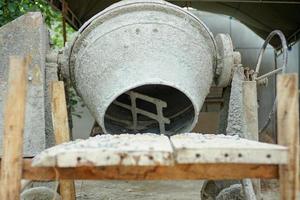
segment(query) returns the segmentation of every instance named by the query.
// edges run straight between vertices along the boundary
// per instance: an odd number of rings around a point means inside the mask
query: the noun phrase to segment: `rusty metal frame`
[[[149,96],[138,93],[136,92],[130,91],[126,93],[125,94],[129,96],[131,101],[131,105],[128,105],[115,100],[113,103],[114,104],[121,107],[126,109],[131,110],[132,114],[133,124],[133,129],[136,130],[137,128],[137,115],[140,114],[148,117],[157,121],[159,125],[160,133],[161,134],[165,134],[165,124],[169,124],[170,123],[170,119],[163,116],[163,108],[167,107],[167,103],[166,102],[156,98],[150,97]],[[140,108],[137,108],[136,103],[136,99],[140,99],[147,102],[154,104],[156,106],[157,114],[149,112]]]
[[[71,27],[77,30],[81,27],[82,23],[77,17],[74,13],[69,7],[66,1],[62,0],[47,0],[52,7],[56,10],[61,12],[66,21],[68,22]]]

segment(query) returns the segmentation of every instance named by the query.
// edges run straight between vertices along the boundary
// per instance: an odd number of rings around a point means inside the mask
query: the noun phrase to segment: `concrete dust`
[[[128,200],[133,199],[137,200],[141,199],[146,200],[200,200],[200,192],[203,182],[204,181],[76,181],[76,193],[77,200]]]
[[[143,200],[200,200],[200,191],[204,181],[76,181],[76,200],[129,200],[133,199],[138,200],[142,199]],[[262,183],[262,194],[263,200],[279,200],[278,185],[278,180],[263,180]]]

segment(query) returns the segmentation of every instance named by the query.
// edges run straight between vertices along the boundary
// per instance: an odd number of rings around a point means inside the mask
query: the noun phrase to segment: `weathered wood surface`
[[[52,97],[51,99],[52,119],[54,133],[56,144],[60,144],[62,143],[69,142],[70,140],[70,134],[68,122],[68,118],[66,105],[66,101],[64,89],[64,83],[61,81],[56,81],[52,83],[51,91]]]
[[[68,121],[68,117],[66,104],[66,100],[64,88],[64,83],[61,81],[56,81],[52,83],[51,92],[52,96],[51,101],[52,117],[53,127],[56,144],[62,144],[62,143],[70,141],[70,135]],[[72,180],[60,180],[60,193],[63,200],[74,200],[76,199],[75,194],[75,188],[74,181]]]
[[[244,110],[244,114],[246,125],[246,131],[244,135],[245,138],[248,139],[252,140],[257,141],[259,140],[258,125],[258,112],[257,91],[257,82],[255,81],[244,81],[243,84],[243,98]],[[260,180],[258,179],[254,179],[253,178],[251,182],[250,183],[248,179],[242,181],[249,187],[244,187],[245,195],[246,193],[247,200],[251,200],[262,199],[261,194],[261,187]],[[251,187],[250,185],[252,181],[254,192],[255,190],[255,195],[253,194],[253,190],[251,189],[252,185]]]
[[[123,134],[119,135],[100,135],[84,140],[79,140],[55,146],[44,151],[33,159],[33,166],[46,166],[71,167],[87,165],[100,166],[125,165],[154,166],[152,165],[169,165],[173,164],[173,150],[171,145],[167,136],[152,134],[138,134],[134,135],[130,134]]]
[[[55,171],[54,167],[32,167],[31,160],[24,160],[23,169],[23,178],[34,180],[57,180],[57,175],[60,179],[107,180],[189,180],[212,179],[210,180],[229,179],[256,178],[275,179],[273,178],[278,178],[278,165],[247,164],[182,164],[170,166],[126,166],[122,165],[114,166],[106,166],[100,167],[86,166],[71,168],[56,168],[58,174]]]
[[[214,135],[208,134],[203,135],[195,133],[186,133],[188,134],[183,134],[172,136],[171,139],[172,144],[175,150],[176,162],[180,164],[203,163],[239,163],[272,164],[283,164],[287,162],[287,148],[282,146],[271,144],[263,143],[255,141],[244,139],[237,136]]]
[[[92,166],[134,165],[138,166],[171,165],[175,163],[183,164],[206,163],[224,163],[283,164],[287,162],[287,148],[282,146],[272,144],[262,143],[250,140],[243,139],[236,136],[214,135],[206,135],[195,133],[189,133],[172,136],[170,140],[167,136],[152,134],[140,134],[134,135],[130,134],[114,135],[100,135],[84,140],[78,140],[53,147],[44,151],[35,157],[33,161],[33,166],[72,167],[87,165]]]
[[[297,195],[297,191],[299,183],[299,113],[298,80],[298,74],[287,74],[285,75],[279,75],[277,81],[277,96],[278,100],[277,105],[277,119],[278,141],[279,144],[287,146],[289,149],[289,157],[287,165],[281,165],[279,169],[280,177],[280,188],[281,200],[294,200],[298,199]]]
[[[257,94],[257,82],[255,81],[244,81],[243,84],[243,94],[244,114],[246,125],[246,129],[244,137],[247,139],[258,141],[259,137],[258,132],[258,113]]]
[[[27,88],[27,77],[28,65],[27,60],[23,57],[10,57],[9,68],[9,72],[8,91],[6,99],[6,104],[4,114],[4,128],[3,153],[1,167],[1,186],[0,199],[6,200],[15,199],[20,199],[22,172],[23,143],[23,137],[25,117],[25,111]]]

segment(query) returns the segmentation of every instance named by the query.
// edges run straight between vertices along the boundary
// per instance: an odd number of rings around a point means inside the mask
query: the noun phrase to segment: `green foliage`
[[[69,87],[68,90],[69,101],[68,102],[68,108],[71,112],[73,116],[75,116],[79,118],[81,118],[81,116],[82,112],[81,112],[76,109],[76,105],[81,105],[79,106],[83,107],[85,106],[81,99],[76,93],[74,88],[73,87]]]
[[[46,23],[50,31],[51,41],[54,48],[63,48],[63,36],[62,31],[63,33],[62,22],[62,17],[60,13],[53,10],[51,6],[44,0],[0,0],[0,26],[1,26],[28,12],[39,11],[43,14]],[[66,28],[67,34],[67,38],[70,38],[74,32],[74,31],[68,24]]]
[[[23,14],[28,10],[29,10],[35,6],[35,2],[31,1],[27,1],[23,0],[19,1],[11,0],[0,0],[0,26],[1,26],[9,22],[14,19]]]
[[[46,23],[50,32],[50,37],[53,49],[59,49],[64,46],[63,41],[62,15],[58,12],[52,9],[52,7],[44,0],[0,0],[0,27],[22,15],[28,12],[40,11],[42,13]],[[81,99],[77,95],[74,89],[70,88],[68,92],[69,100],[69,106],[73,116],[81,117],[80,113],[77,112],[75,108],[78,103],[79,103],[83,106]],[[71,38],[73,33],[75,32],[67,23],[66,30],[67,34],[67,38]]]

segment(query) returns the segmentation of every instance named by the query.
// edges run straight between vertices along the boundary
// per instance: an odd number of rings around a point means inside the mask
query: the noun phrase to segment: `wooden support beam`
[[[269,179],[273,179],[278,178],[278,165],[246,164],[222,164],[218,163],[216,164],[183,164],[171,166],[118,166],[96,167],[89,166],[72,168],[56,168],[60,179],[89,180],[164,180],[189,180],[212,179],[210,180],[229,179],[256,178]],[[23,161],[23,178],[31,180],[55,180],[57,179],[54,167],[32,167],[30,158]]]
[[[243,84],[243,95],[244,113],[246,125],[246,129],[245,138],[248,139],[258,141],[258,113],[257,94],[257,82],[255,81],[244,81]]]
[[[258,127],[258,113],[257,92],[257,82],[255,81],[244,81],[243,84],[243,96],[244,110],[244,114],[246,125],[246,129],[245,138],[257,141],[259,140]],[[252,179],[253,188],[251,185],[250,187],[251,182],[247,179],[243,181],[244,185],[248,185],[248,187],[244,187],[247,198],[248,199],[258,199],[262,199],[261,194],[261,184],[259,179]],[[252,192],[252,188],[255,193],[256,197],[255,196],[251,194]]]
[[[64,83],[61,81],[56,81],[52,83],[52,97],[51,101],[52,117],[53,127],[55,138],[56,144],[59,144],[70,141],[70,135],[68,121],[68,116],[67,111],[65,94],[64,87]],[[75,200],[75,190],[74,181],[72,180],[60,180],[60,193],[62,197],[63,200]]]
[[[27,78],[28,64],[27,60],[23,57],[9,57],[9,71],[8,90],[4,114],[4,124],[3,153],[1,167],[1,188],[0,199],[5,200],[9,200],[20,199],[22,171],[23,143],[23,137],[25,118],[25,111],[27,88]]]
[[[278,98],[277,113],[277,119],[278,141],[279,144],[287,146],[289,149],[289,155],[288,164],[280,166],[279,170],[280,178],[280,188],[281,200],[294,200],[298,199],[297,195],[297,191],[299,183],[299,177],[298,179],[299,171],[299,114],[298,81],[298,74],[287,74],[278,76],[277,83],[277,94]]]

